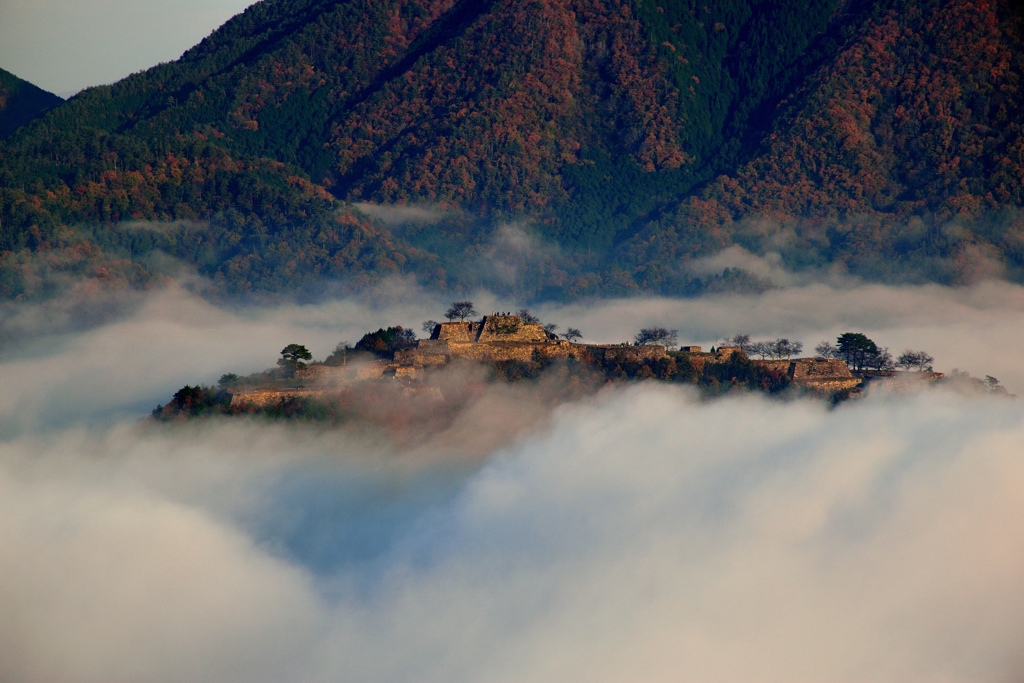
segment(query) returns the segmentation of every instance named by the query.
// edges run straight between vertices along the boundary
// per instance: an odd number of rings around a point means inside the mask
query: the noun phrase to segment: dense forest
[[[862,276],[886,280],[960,282],[992,274],[1024,279],[1024,137],[1022,15],[1011,0],[728,0],[711,4],[687,0],[389,0],[262,0],[237,16],[176,61],[79,94],[61,106],[38,102],[24,124],[0,144],[0,297],[32,296],[50,291],[40,272],[60,271],[140,285],[160,275],[163,254],[194,269],[228,294],[305,291],[399,273],[453,291],[485,285],[526,298],[655,292],[761,291],[773,284],[736,268],[697,277],[686,264],[735,243],[759,254],[775,250],[792,269],[838,264]],[[418,217],[396,221],[373,205],[414,207]],[[0,73],[0,104],[10,88]]]
[[[31,84],[0,68],[0,140],[7,138],[18,129],[43,115],[47,111],[63,103],[62,99]]]

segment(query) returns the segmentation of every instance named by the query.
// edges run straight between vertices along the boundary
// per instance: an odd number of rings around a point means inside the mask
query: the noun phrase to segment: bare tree
[[[755,354],[759,355],[762,360],[772,356],[773,354],[772,342],[762,341],[758,341],[749,343],[750,350],[749,350],[748,355]]]
[[[635,341],[637,345],[662,345],[670,348],[676,346],[678,341],[678,331],[659,327],[643,328],[635,337]]]
[[[341,341],[336,347],[330,356],[324,362],[325,365],[332,366],[346,365],[348,356],[354,351],[353,345],[346,341]]]
[[[539,324],[541,319],[531,314],[529,310],[525,308],[523,308],[518,311],[518,314],[524,324]]]
[[[445,316],[450,322],[457,317],[462,323],[468,317],[478,315],[474,308],[474,304],[470,301],[459,301],[453,303],[451,307],[445,312]]]
[[[837,359],[841,358],[839,349],[833,344],[827,341],[821,341],[815,348],[815,352],[818,357],[829,359]]]
[[[542,326],[544,331],[550,335],[555,335],[557,330],[559,326],[557,324],[549,323]]]
[[[915,368],[919,371],[931,371],[934,358],[924,351],[915,351],[907,349],[898,357],[895,363],[896,366],[908,370]]]
[[[881,348],[876,348],[875,352],[868,355],[864,362],[864,367],[870,369],[882,371],[892,370],[896,367],[891,354],[886,346]]]
[[[582,333],[576,328],[569,327],[562,335],[563,338],[571,342],[575,342],[577,340],[582,338]]]
[[[434,330],[439,323],[433,320],[428,320],[423,322],[422,327],[423,332],[428,335],[432,335]]]
[[[745,354],[749,355],[756,352],[753,347],[754,345],[749,334],[738,334],[727,340],[729,344],[741,348]]]

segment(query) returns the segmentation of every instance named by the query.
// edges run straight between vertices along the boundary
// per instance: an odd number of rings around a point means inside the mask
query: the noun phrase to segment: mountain
[[[940,281],[966,281],[978,276],[1006,274],[1019,281],[1024,275],[1024,221],[1018,209],[1024,204],[1024,97],[1024,59],[1022,21],[1008,3],[968,2],[903,2],[875,11],[850,42],[780,105],[772,128],[750,160],[677,204],[624,245],[625,259],[638,269],[648,261],[672,262],[709,246],[735,240],[754,251],[780,249],[794,267],[842,263],[855,272],[882,278],[916,277]]]
[[[835,264],[874,277],[953,281],[989,267],[1022,277],[1024,233],[1015,214],[1021,203],[1021,15],[1011,0],[728,0],[711,4],[689,0],[298,0],[263,0],[234,18],[176,61],[82,93],[11,136],[0,149],[0,290],[15,296],[29,285],[17,254],[59,249],[99,265],[107,256],[141,264],[153,251],[168,252],[233,291],[300,288],[324,279],[410,273],[436,286],[496,285],[466,263],[502,250],[502,224],[515,223],[540,246],[506,285],[527,296],[572,296],[643,289],[668,292],[764,285],[748,274],[727,271],[714,282],[688,274],[688,260],[736,243],[757,252],[778,251],[793,268]],[[343,202],[424,205],[438,217],[395,230]]]
[[[17,129],[37,118],[47,111],[56,107],[62,103],[62,99],[31,84],[0,68],[0,140],[7,138]]]

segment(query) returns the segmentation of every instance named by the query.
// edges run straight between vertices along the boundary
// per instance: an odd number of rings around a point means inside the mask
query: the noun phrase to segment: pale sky
[[[253,4],[253,0],[0,0],[0,67],[47,90],[65,96],[89,86],[110,83],[159,63],[173,60],[247,6]]]

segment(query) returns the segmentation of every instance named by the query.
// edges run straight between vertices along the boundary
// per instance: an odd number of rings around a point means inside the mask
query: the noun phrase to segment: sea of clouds
[[[360,298],[260,308],[219,307],[178,288],[152,293],[102,324],[76,331],[46,325],[46,314],[27,305],[3,319],[20,330],[0,363],[0,681],[156,681],[948,681],[1013,683],[1024,679],[1024,412],[1020,401],[939,391],[872,397],[831,410],[819,403],[740,396],[707,403],[679,387],[646,384],[616,387],[548,412],[534,410],[529,392],[481,398],[483,409],[462,414],[459,428],[410,445],[357,427],[322,429],[239,420],[167,426],[138,421],[185,383],[212,383],[224,372],[248,373],[268,367],[287,343],[305,343],[319,359],[369,329],[439,317],[448,300],[395,282]],[[907,346],[932,352],[938,369],[995,375],[1015,394],[1024,390],[1024,288],[992,281],[963,289],[807,283],[748,297],[622,300],[535,307],[544,320],[580,328],[590,341],[620,341],[647,324],[678,328],[681,341],[707,345],[734,333],[803,340],[808,347],[845,331],[862,331],[897,353]],[[520,308],[481,292],[474,299],[482,312]],[[493,443],[469,438],[474,431],[498,431],[511,424]]]

